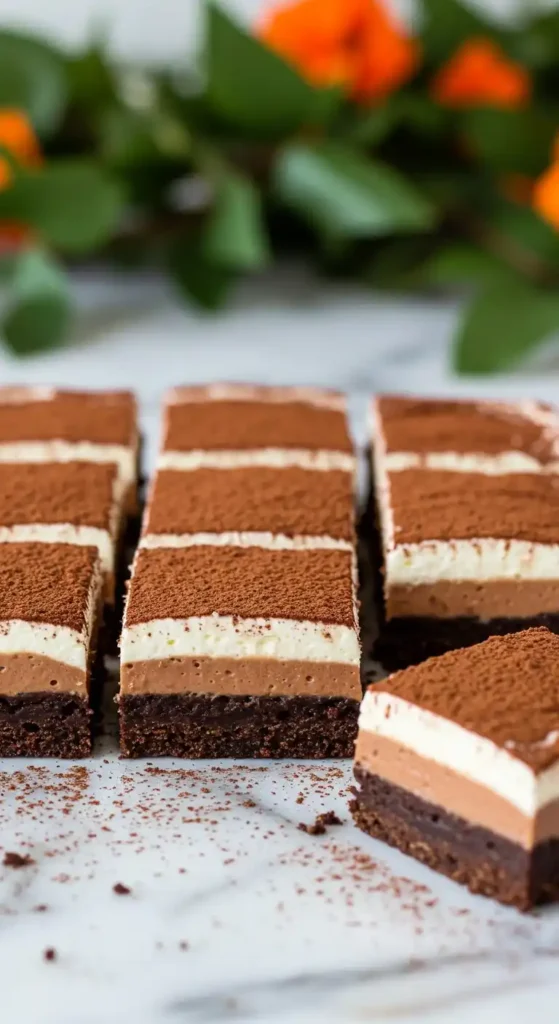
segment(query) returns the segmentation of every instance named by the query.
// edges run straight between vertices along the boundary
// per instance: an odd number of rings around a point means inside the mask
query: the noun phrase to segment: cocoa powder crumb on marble
[[[132,891],[129,887],[119,882],[113,886],[113,892],[118,895],[130,895]]]
[[[22,855],[16,852],[11,852],[9,851],[5,853],[2,864],[5,866],[14,869],[20,869],[26,867],[31,866],[36,863],[31,856],[27,854]]]

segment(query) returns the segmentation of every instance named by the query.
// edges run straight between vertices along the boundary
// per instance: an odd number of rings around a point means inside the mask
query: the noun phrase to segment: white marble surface
[[[559,913],[523,916],[468,893],[353,829],[347,811],[350,764],[187,762],[129,763],[118,759],[114,718],[91,760],[82,764],[0,762],[0,852],[30,853],[34,863],[18,870],[0,865],[0,1020],[9,1024],[180,1024],[215,1021],[324,1022],[525,1022],[529,1017],[556,1024],[559,989]],[[229,314],[214,320],[181,311],[158,281],[114,284],[97,276],[80,282],[81,303],[88,316],[83,340],[70,349],[22,363],[0,354],[0,382],[49,382],[92,386],[131,385],[139,389],[152,459],[161,389],[173,382],[222,378],[329,384],[351,390],[354,422],[361,437],[366,393],[378,388],[559,396],[552,352],[526,374],[480,383],[452,380],[447,367],[448,338],[457,313],[455,303],[391,302],[352,289],[330,292],[291,273],[243,292]],[[345,823],[321,837],[307,835],[296,827],[324,810],[334,810]],[[118,881],[131,888],[129,896],[112,892]],[[42,958],[48,947],[57,950],[54,962]]]

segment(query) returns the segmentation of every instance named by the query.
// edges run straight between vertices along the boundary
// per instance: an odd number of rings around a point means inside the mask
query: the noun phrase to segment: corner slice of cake
[[[62,758],[86,756],[91,750],[91,697],[95,663],[97,635],[102,611],[102,572],[97,548],[63,543],[16,543],[0,543],[0,756],[9,757],[18,755]]]
[[[559,638],[545,628],[533,628],[512,635],[493,637],[478,645],[454,651],[396,673],[367,690],[361,708],[354,768],[358,787],[351,809],[357,825],[369,834],[397,848],[472,890],[524,910],[559,897]]]

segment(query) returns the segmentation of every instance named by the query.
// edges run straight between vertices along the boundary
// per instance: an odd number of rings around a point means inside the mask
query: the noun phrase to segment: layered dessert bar
[[[91,750],[90,699],[101,610],[103,581],[97,547],[62,543],[0,543],[0,757],[20,756],[85,757]]]
[[[380,627],[375,656],[387,667],[394,670],[439,653],[483,640],[487,637],[541,624],[559,630],[559,461],[559,417],[550,408],[532,403],[518,404],[455,402],[384,397],[373,406],[372,485],[368,517],[377,568]]]
[[[119,537],[120,489],[116,464],[109,463],[69,462],[55,463],[0,463],[0,543],[28,542],[77,544],[97,548],[103,573],[105,599],[110,606],[115,603],[115,562]]]
[[[0,462],[22,463],[81,461],[99,463],[114,463],[117,467],[122,493],[123,509],[127,515],[137,514],[137,465],[139,453],[139,440],[137,408],[133,393],[126,391],[74,391],[43,387],[0,387]]]
[[[120,711],[122,751],[128,756],[351,756],[361,693],[357,615],[354,519],[354,460],[341,396],[320,392],[226,387],[173,391],[166,407],[163,449],[146,510],[139,552],[135,558],[122,635]]]
[[[351,808],[358,827],[477,892],[523,909],[559,898],[559,637],[542,627],[488,640],[472,647],[451,652],[396,673],[367,690],[362,704],[354,767],[358,788]]]

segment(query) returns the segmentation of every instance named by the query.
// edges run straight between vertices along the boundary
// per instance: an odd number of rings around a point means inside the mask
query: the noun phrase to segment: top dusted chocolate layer
[[[208,388],[206,401],[202,389],[171,392],[166,405],[164,429],[163,450],[247,450],[259,448],[278,448],[334,451],[352,453],[352,444],[340,396],[331,396],[331,405],[326,401],[327,393],[323,396],[324,402],[319,402],[320,392],[314,401],[304,400],[297,390],[282,389],[280,394],[276,390],[239,388],[235,398],[235,386],[223,388],[223,397],[209,397],[214,393]]]
[[[559,457],[559,417],[552,407],[535,402],[511,404],[493,402],[455,401],[393,396],[382,396],[377,399],[377,408],[388,452],[403,451],[415,453],[442,452],[493,454],[512,451],[523,452],[542,463]]]
[[[9,543],[0,545],[0,631],[3,621],[18,619],[28,622],[46,623],[55,626],[66,626],[80,632],[85,629],[87,621],[88,600],[93,577],[98,567],[98,553],[96,548],[69,544]]]
[[[450,652],[394,674],[371,689],[388,692],[452,721],[502,746],[537,771],[543,770],[559,758],[559,637],[544,628],[534,628],[511,635],[495,637],[475,646]]]
[[[125,619],[126,626],[167,618],[180,619],[196,616],[218,615],[245,618],[282,618],[323,623],[327,625],[355,626],[352,579],[352,556],[350,552],[337,550],[269,550],[261,548],[201,546],[180,548],[160,548],[141,550],[136,559]]]
[[[554,475],[533,473],[490,476],[484,474],[451,472],[426,469],[411,469],[389,473],[390,503],[394,526],[394,539],[397,544],[419,543],[426,540],[453,540],[479,538],[513,539],[552,544],[559,543],[559,481]]]
[[[60,440],[74,443],[84,441],[101,444],[130,445],[135,442],[137,415],[135,398],[131,392],[124,391],[104,392],[52,391],[30,388],[0,389],[0,443],[13,442]]]
[[[161,469],[156,477],[150,499],[144,533],[171,534],[236,532],[251,531],[287,535],[327,536],[350,541],[353,537],[353,484],[351,474],[334,470],[325,472],[291,468],[274,469],[258,467],[231,469],[203,469],[187,472]]]
[[[88,526],[109,529],[111,525],[111,513],[114,503],[114,485],[117,471],[115,465],[81,462],[24,464],[0,463],[0,526],[5,527],[33,523],[49,524],[60,523],[69,523],[75,526]]]

